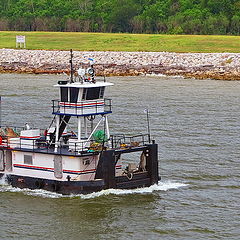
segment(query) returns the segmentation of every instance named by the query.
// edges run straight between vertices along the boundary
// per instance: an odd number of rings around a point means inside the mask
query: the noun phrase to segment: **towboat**
[[[131,136],[120,134],[114,135],[110,134],[108,119],[112,111],[112,100],[104,97],[105,93],[105,89],[113,85],[105,79],[100,80],[96,80],[95,72],[93,66],[94,62],[91,58],[87,69],[83,68],[74,71],[72,61],[73,55],[71,51],[70,65],[71,64],[70,78],[65,81],[59,81],[54,87],[59,88],[59,99],[52,101],[52,109],[53,119],[48,129],[33,129],[27,124],[21,128],[12,126],[0,126],[0,177],[4,177],[7,183],[17,188],[41,189],[68,195],[71,194],[86,194],[111,188],[118,189],[129,189],[145,187],[158,183],[159,179],[158,164],[158,145],[150,138],[150,133]]]

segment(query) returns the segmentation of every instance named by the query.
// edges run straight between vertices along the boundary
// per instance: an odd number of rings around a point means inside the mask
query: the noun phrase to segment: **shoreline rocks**
[[[150,74],[161,74],[174,76],[177,75],[183,76],[187,78],[208,79],[229,80],[240,80],[240,53],[181,53],[159,52],[100,52],[74,51],[74,68],[84,67],[88,66],[88,58],[94,58],[96,62],[95,67],[97,75],[108,76],[134,76]],[[65,73],[69,74],[69,61],[70,55],[69,51],[28,50],[0,49],[0,73],[22,73],[45,74],[56,74]]]

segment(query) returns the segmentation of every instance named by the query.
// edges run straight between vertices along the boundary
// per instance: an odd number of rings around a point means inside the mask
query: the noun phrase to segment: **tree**
[[[0,0],[0,30],[18,30],[37,31],[41,30],[52,31],[89,31],[112,32],[158,33],[216,34],[239,34],[240,0]]]
[[[231,20],[231,33],[236,34],[234,35],[239,35],[240,33],[240,16],[238,15],[234,15]]]

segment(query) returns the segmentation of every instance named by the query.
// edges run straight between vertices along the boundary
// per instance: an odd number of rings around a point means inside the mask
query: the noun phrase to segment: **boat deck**
[[[65,147],[59,148],[56,150],[53,148],[36,148],[32,149],[26,148],[15,148],[13,149],[8,147],[8,148],[0,146],[0,149],[10,149],[15,151],[32,152],[46,154],[62,155],[67,156],[82,156],[97,155],[102,152],[102,150],[96,151],[87,151],[89,150],[83,151],[69,151],[69,148]],[[118,148],[107,148],[103,150],[105,151],[110,150],[114,150],[116,154],[120,154],[127,153],[142,151],[146,149],[148,147],[146,146],[139,146],[141,147],[136,147]]]
[[[110,138],[103,143],[92,140],[87,140],[83,139],[79,142],[77,141],[66,135],[67,138],[63,138],[63,140],[57,143],[46,139],[46,137],[42,135],[40,137],[32,139],[19,136],[6,136],[0,135],[0,149],[9,149],[17,151],[36,152],[46,154],[50,154],[72,156],[96,155],[103,151],[108,150],[113,150],[117,153],[128,153],[138,151],[143,151],[146,147],[146,145],[150,144],[149,134],[143,134],[132,136],[126,136],[122,134],[120,135],[111,135]]]

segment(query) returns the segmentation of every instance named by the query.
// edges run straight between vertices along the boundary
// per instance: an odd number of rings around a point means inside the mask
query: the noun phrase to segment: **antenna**
[[[74,50],[70,49],[70,62],[69,60],[70,64],[70,69],[71,67],[70,74],[70,82],[73,83],[73,60],[72,62],[73,58],[73,51]]]
[[[143,111],[147,114],[147,118],[148,132],[148,136],[149,144],[151,140],[150,129],[150,124],[149,115],[149,111],[150,110],[146,109]]]

